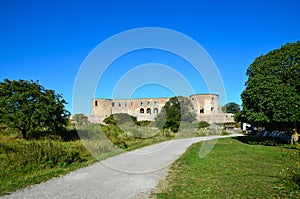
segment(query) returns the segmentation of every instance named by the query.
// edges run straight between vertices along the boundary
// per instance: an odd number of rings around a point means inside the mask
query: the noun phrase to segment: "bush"
[[[198,127],[198,129],[209,127],[210,125],[208,122],[204,121],[200,121]]]
[[[152,122],[150,121],[145,120],[143,121],[138,121],[135,123],[139,126],[146,126],[150,124]]]
[[[107,126],[101,125],[101,126],[103,132],[106,136],[114,145],[120,147],[118,148],[124,149],[128,148],[128,146],[125,141],[128,137],[128,136],[119,126],[115,125],[111,125]]]
[[[175,133],[169,128],[164,128],[166,129],[162,129],[160,132],[163,136],[168,137],[174,137],[175,135]]]
[[[72,141],[79,140],[80,138],[76,130],[74,129],[70,129],[62,128],[62,129],[51,132],[52,131],[31,131],[29,132],[27,137],[30,139],[41,140],[48,140],[65,141]]]
[[[208,132],[208,128],[204,127],[203,128],[199,128],[197,132],[197,136],[206,136]]]
[[[272,146],[276,146],[285,144],[285,142],[279,138],[267,137],[265,137],[257,135],[247,135],[249,136],[245,136],[237,137],[238,140],[245,143],[253,145],[257,145]]]
[[[132,122],[136,124],[137,124],[137,117],[135,117],[125,113],[119,113],[117,114],[113,114],[103,120],[103,122],[109,125],[125,124],[126,123]]]

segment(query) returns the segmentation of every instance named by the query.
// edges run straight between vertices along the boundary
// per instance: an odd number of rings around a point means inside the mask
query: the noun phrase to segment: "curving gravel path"
[[[46,182],[28,187],[29,188],[22,189],[0,198],[26,198],[30,199],[39,198],[47,199],[62,198],[93,198],[116,199],[120,198],[124,199],[129,198],[135,198],[143,193],[143,198],[145,198],[157,184],[159,180],[167,174],[168,166],[173,163],[176,159],[184,153],[187,148],[194,143],[206,140],[211,140],[220,138],[240,136],[240,134],[233,134],[229,136],[216,136],[202,137],[183,139],[177,139],[160,143],[139,149],[116,156],[75,171],[64,176],[53,179]]]

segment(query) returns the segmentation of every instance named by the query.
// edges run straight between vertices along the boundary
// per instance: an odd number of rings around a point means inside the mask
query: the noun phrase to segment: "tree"
[[[85,125],[89,124],[88,117],[85,115],[81,113],[82,114],[74,114],[72,118],[73,121],[78,125]]]
[[[69,118],[70,113],[66,111],[64,105],[66,102],[61,95],[55,93],[55,91],[46,89],[37,82],[32,81],[20,80],[16,81],[16,80],[11,81],[6,79],[2,82],[0,82],[0,123],[4,123],[9,127],[15,128],[21,131],[23,138],[26,138],[28,131],[33,130],[40,130],[53,131],[58,129],[63,128],[67,125]]]
[[[286,44],[279,49],[274,50],[265,55],[259,57],[251,64],[247,70],[248,79],[246,83],[246,87],[241,96],[243,109],[239,117],[240,120],[249,123],[265,127],[270,130],[279,130],[290,131],[294,128],[298,129],[300,122],[300,40],[299,42]]]
[[[113,114],[103,120],[104,123],[113,125],[117,125],[133,122],[135,124],[137,124],[137,117],[129,115],[130,114],[124,113],[115,113],[117,114]]]
[[[155,119],[156,123],[157,126],[164,129],[170,129],[174,132],[177,132],[179,128],[181,122],[191,122],[195,121],[196,115],[191,111],[193,107],[192,104],[188,98],[179,96],[180,97],[172,97],[164,106],[161,111],[157,116]]]
[[[231,113],[235,114],[239,112],[240,112],[240,105],[234,102],[230,102],[226,104],[223,106],[223,111],[226,113]]]

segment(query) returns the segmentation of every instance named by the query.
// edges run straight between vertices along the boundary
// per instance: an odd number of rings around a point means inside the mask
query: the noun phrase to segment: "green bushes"
[[[200,121],[198,127],[198,129],[209,127],[210,125],[208,122],[204,121]]]
[[[193,106],[189,98],[185,97],[180,96],[176,97],[172,97],[169,101],[168,100],[162,108],[160,112],[155,118],[155,122],[157,127],[161,129],[171,129],[174,133],[178,132],[180,126],[182,122],[192,123],[192,122],[196,120],[196,114],[191,111],[193,107]]]
[[[117,125],[118,123],[118,125],[132,122],[136,124],[137,122],[137,118],[128,114],[124,113],[120,113],[116,114],[113,114],[103,120],[104,123],[112,125]]]
[[[126,136],[123,130],[118,127],[119,126],[113,125],[109,125],[107,126],[101,125],[101,128],[102,130],[110,141],[115,145],[122,149],[128,148],[128,145],[125,143],[124,139]]]
[[[257,135],[250,135],[246,136],[238,137],[237,139],[242,142],[253,145],[257,145],[272,146],[277,146],[285,144],[280,138],[266,137],[261,136]]]

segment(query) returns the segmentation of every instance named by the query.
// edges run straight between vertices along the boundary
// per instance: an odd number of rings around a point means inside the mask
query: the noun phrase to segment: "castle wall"
[[[213,115],[215,116],[219,114],[218,97],[218,95],[214,94],[195,94],[197,95],[192,95],[189,97],[194,107],[194,110],[197,116],[197,120],[200,121],[206,121],[210,123],[212,123],[219,119],[215,118],[217,117],[212,117]]]
[[[112,114],[112,108],[111,103],[112,105],[112,100],[108,99],[93,99],[92,102],[92,117],[96,117],[100,119],[97,119],[102,121],[102,120]]]
[[[160,113],[161,109],[170,98],[148,98],[126,99],[119,99],[115,100],[107,99],[101,99],[97,98],[92,100],[92,122],[98,123],[94,121],[102,122],[104,118],[105,118],[112,114],[121,113],[126,113],[133,116],[137,117],[137,121],[145,120],[149,120],[153,121],[157,114]],[[196,114],[198,121],[206,121],[210,123],[215,123],[219,122],[232,121],[232,117],[226,117],[224,113],[222,113],[218,105],[218,95],[214,94],[196,94],[188,97],[193,105],[193,109]]]

